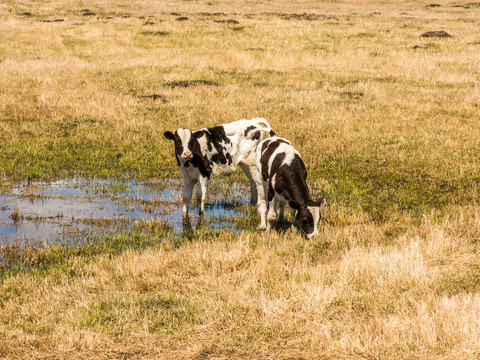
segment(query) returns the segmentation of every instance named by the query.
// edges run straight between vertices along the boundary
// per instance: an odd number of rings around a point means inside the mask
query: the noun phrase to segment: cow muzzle
[[[193,156],[191,152],[187,151],[187,152],[182,153],[182,158],[185,159],[189,159],[193,157],[191,156]]]

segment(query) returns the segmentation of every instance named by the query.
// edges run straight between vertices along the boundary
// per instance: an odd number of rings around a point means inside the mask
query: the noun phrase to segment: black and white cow
[[[184,128],[180,128],[174,133],[167,131],[163,135],[168,139],[174,141],[177,162],[184,182],[183,205],[183,215],[187,217],[194,184],[198,182],[198,186],[196,194],[200,214],[203,214],[208,182],[212,175],[222,175],[232,173],[239,165],[250,181],[251,197],[251,203],[257,203],[257,185],[260,180],[256,169],[255,152],[257,145],[263,138],[263,133],[271,130],[269,123],[262,117],[249,120],[241,120],[209,128],[205,128],[195,131]]]
[[[297,225],[308,238],[318,235],[318,225],[320,218],[319,206],[322,204],[323,198],[317,201],[312,200],[306,183],[307,171],[298,151],[294,148],[288,140],[273,135],[259,143],[256,152],[256,157],[258,177],[261,177],[263,186],[259,188],[258,209],[261,221],[260,226],[261,230],[270,230],[270,222],[276,219],[283,220],[285,207],[288,200],[292,217],[292,225]],[[277,205],[279,205],[279,212],[277,217]]]

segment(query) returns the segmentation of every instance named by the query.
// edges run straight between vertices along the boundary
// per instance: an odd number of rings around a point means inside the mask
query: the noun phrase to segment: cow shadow
[[[292,228],[295,229],[291,221],[284,219],[283,220],[277,221],[276,221],[271,225],[271,229],[277,232],[278,233],[283,234],[286,232],[291,230]]]

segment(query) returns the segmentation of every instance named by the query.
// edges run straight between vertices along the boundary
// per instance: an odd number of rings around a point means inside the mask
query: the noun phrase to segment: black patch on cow
[[[233,159],[230,153],[227,152],[225,155],[225,156],[227,160],[229,165],[231,165],[233,161]]]
[[[298,165],[299,170],[301,175],[304,180],[306,180],[307,176],[307,170],[305,165],[303,161],[299,155],[297,154],[295,154],[294,160]]]
[[[277,174],[278,170],[281,166],[283,162],[285,157],[285,153],[283,152],[276,155],[272,163],[272,166],[269,173],[268,174],[268,201],[270,201],[274,198],[275,191],[279,193],[280,194],[282,194],[281,187],[279,190],[276,186],[274,189],[272,182],[273,177]],[[266,165],[268,167],[268,161]],[[268,168],[267,170],[268,173]]]
[[[208,161],[204,161],[204,159],[198,155],[194,154],[192,159],[191,161],[194,167],[197,167],[199,170],[201,175],[209,179],[212,172],[211,166],[210,165]]]
[[[269,172],[269,177],[270,179],[274,177],[277,173],[280,168],[283,164],[286,154],[285,152],[281,152],[276,155],[272,163],[272,165]]]
[[[266,140],[262,143],[261,153],[263,154],[265,150],[266,150],[268,146],[271,142],[273,140],[268,139]]]
[[[279,184],[277,180],[276,183],[279,187],[281,186],[284,192],[284,196],[289,200],[295,201],[301,208],[307,205],[311,198],[309,192],[306,182],[306,178],[307,174],[305,166],[302,160],[299,156],[295,156],[290,165],[284,165],[283,169],[279,169],[279,175],[277,175],[277,179],[281,177],[283,184]]]
[[[244,135],[246,138],[248,134],[252,131],[257,129],[258,130],[258,127],[256,126],[250,126],[245,129]],[[259,140],[261,136],[260,131],[258,131],[253,135],[252,134],[251,140]]]
[[[244,136],[247,137],[248,133],[252,130],[258,128],[255,126],[249,126],[245,129]]]
[[[188,146],[190,151],[199,158],[203,165],[204,170],[208,173],[208,178],[212,171],[212,167],[213,163],[220,164],[218,165],[232,164],[233,160],[232,156],[227,150],[227,145],[232,143],[228,137],[227,137],[223,126],[216,126],[210,128],[198,130],[192,133],[192,136]],[[203,153],[198,139],[204,136],[206,137],[207,148],[210,153],[215,149],[215,153],[209,157]],[[203,176],[202,170],[200,168],[202,174]]]
[[[274,140],[280,143],[284,143],[289,145],[291,144],[287,141],[283,139],[279,138],[279,139]]]
[[[211,128],[207,128],[204,132],[207,139],[207,143],[210,151],[212,151],[212,146],[216,149],[216,154],[212,155],[211,160],[216,163],[224,165],[232,163],[232,158],[226,149],[225,144],[231,144],[231,140],[227,137],[223,126],[216,126]]]
[[[262,177],[263,180],[266,181],[268,180],[270,174],[268,172],[268,163],[270,158],[276,149],[280,146],[280,142],[278,140],[274,140],[276,141],[269,142],[267,149],[264,151],[265,142],[262,146],[262,155],[260,160]]]
[[[170,131],[166,131],[164,134],[165,138],[174,141],[175,156],[177,163],[178,167],[180,164],[179,158],[183,152],[183,148],[181,142],[176,130],[175,134],[171,133]]]

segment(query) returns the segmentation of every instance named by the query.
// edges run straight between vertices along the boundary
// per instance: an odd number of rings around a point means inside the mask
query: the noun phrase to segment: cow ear
[[[307,204],[310,206],[314,206],[319,207],[323,203],[324,199],[322,196],[321,198],[315,201],[311,201]]]
[[[300,209],[299,205],[295,202],[293,201],[289,201],[289,206],[294,209],[298,211],[299,209],[300,211]]]
[[[164,133],[164,137],[170,140],[175,140],[175,136],[171,131],[167,131],[165,132]]]

